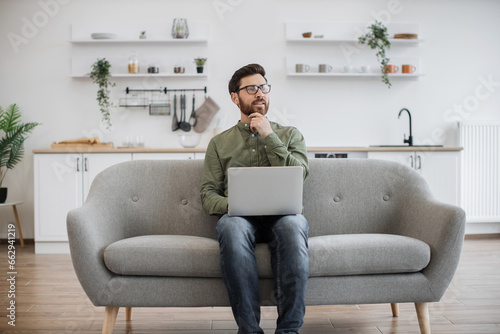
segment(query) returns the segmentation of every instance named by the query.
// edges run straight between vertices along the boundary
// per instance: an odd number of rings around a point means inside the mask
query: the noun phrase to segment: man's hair
[[[248,76],[252,75],[259,74],[263,76],[267,84],[267,80],[265,77],[265,71],[263,67],[261,65],[257,64],[249,64],[239,69],[235,72],[230,80],[228,85],[229,93],[235,92],[238,90],[241,83],[241,79]]]

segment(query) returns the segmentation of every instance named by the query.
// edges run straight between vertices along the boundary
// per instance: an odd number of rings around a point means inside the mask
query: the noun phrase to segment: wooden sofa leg
[[[116,320],[119,309],[119,307],[105,307],[105,313],[103,326],[102,330],[102,334],[112,334]]]
[[[132,307],[126,307],[126,321],[131,321],[132,319]]]
[[[397,303],[391,303],[391,308],[393,316],[394,317],[399,317],[399,304]]]
[[[428,303],[415,303],[416,310],[421,334],[431,334],[430,325],[429,312],[428,307]]]

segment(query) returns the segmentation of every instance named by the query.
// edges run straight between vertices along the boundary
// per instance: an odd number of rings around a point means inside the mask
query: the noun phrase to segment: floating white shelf
[[[189,35],[187,39],[175,39],[171,36],[172,20],[167,20],[163,22],[125,23],[102,22],[100,23],[91,22],[81,23],[74,23],[71,27],[71,42],[74,43],[131,43],[156,43],[156,41],[162,43],[166,42],[171,43],[192,43],[207,42],[209,34],[209,24],[205,22],[194,22],[188,21]],[[91,39],[92,33],[110,33],[117,37],[113,39]],[[142,31],[146,31],[147,39],[139,39],[139,36]]]
[[[186,38],[188,39],[133,39],[135,40],[129,39],[85,39],[71,40],[70,42],[74,44],[124,44],[128,43],[139,44],[177,44],[181,45],[190,44],[196,44],[200,45],[208,43],[208,39],[192,39]]]
[[[352,43],[358,43],[358,39],[334,39],[316,38],[313,37],[309,38],[297,38],[287,39],[287,42],[292,43],[315,44],[329,44]],[[424,39],[389,39],[391,45],[398,46],[396,45],[408,46],[413,45],[417,45],[425,41]]]
[[[138,78],[207,78],[206,69],[205,73],[197,74],[195,68],[193,58],[204,56],[209,38],[209,23],[188,21],[189,37],[182,39],[176,39],[171,36],[172,20],[168,20],[164,22],[134,23],[118,23],[108,22],[94,23],[90,22],[84,23],[74,23],[71,27],[71,38],[69,42],[73,45],[75,52],[71,59],[71,78],[89,78],[90,66],[99,58],[106,58],[112,66],[111,71],[112,78],[125,78],[129,79]],[[127,73],[128,63],[128,55],[136,54],[139,59],[141,68],[144,73],[133,74]],[[160,74],[146,73],[146,67],[154,65],[160,68]],[[104,39],[94,39],[90,37],[95,33],[105,34],[116,38]],[[178,66],[186,68],[186,73],[177,74],[172,70]],[[145,30],[147,38],[141,40],[138,35]],[[169,47],[168,54],[165,54],[164,45]]]
[[[380,77],[382,73],[292,73],[294,72],[286,74],[289,76],[292,77]],[[417,79],[425,74],[403,74],[397,73],[395,74],[388,74],[388,77],[392,79],[392,78],[413,79]]]
[[[118,74],[111,74],[112,79],[113,78],[134,78],[157,77],[180,78],[207,78],[207,74],[203,73],[200,74],[196,73],[189,73],[177,74],[171,73],[161,74],[163,73],[156,74],[140,73],[136,74],[120,73]],[[89,75],[72,75],[73,78],[89,78]]]
[[[367,22],[287,22],[285,28],[285,40],[288,45],[286,60],[287,76],[305,78],[336,78],[340,79],[353,78],[380,78],[382,74],[380,70],[380,65],[376,60],[368,46],[359,44],[358,37],[367,31]],[[412,34],[417,35],[419,39],[411,39],[389,38],[392,47],[388,53],[390,64],[398,67],[396,73],[388,73],[389,79],[404,80],[414,80],[424,76],[418,48],[421,43],[425,41],[419,31],[419,25],[415,23],[399,22],[394,22],[387,25],[387,32],[389,37],[393,37],[399,34]],[[402,65],[414,66],[414,73],[402,73]],[[298,74],[295,70],[297,65],[302,65],[308,68],[307,72]],[[321,64],[330,68],[331,72],[323,73],[318,71]],[[302,37],[306,33],[310,33],[311,37]],[[365,72],[361,72],[362,68],[369,69]]]

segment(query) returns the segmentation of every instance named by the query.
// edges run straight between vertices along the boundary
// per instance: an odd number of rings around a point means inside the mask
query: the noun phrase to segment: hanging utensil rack
[[[193,88],[173,89],[169,89],[166,87],[161,87],[158,89],[133,89],[126,87],[125,91],[127,96],[119,99],[119,106],[126,108],[149,108],[149,115],[171,115],[171,106],[170,97],[167,93],[174,92],[190,92],[203,91],[206,95],[207,91],[206,85],[204,88]]]
[[[204,88],[196,89],[168,89],[167,92],[188,92],[203,91],[206,95],[207,91],[207,87],[205,86]]]

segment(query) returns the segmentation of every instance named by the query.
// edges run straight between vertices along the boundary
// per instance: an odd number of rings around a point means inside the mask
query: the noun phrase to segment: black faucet
[[[413,146],[412,128],[412,124],[411,115],[409,110],[405,108],[404,108],[402,109],[401,109],[398,115],[398,120],[400,117],[402,112],[405,111],[408,113],[409,117],[409,137],[410,138],[406,139],[406,135],[405,133],[404,139],[404,143],[408,143],[410,145],[408,146]]]

